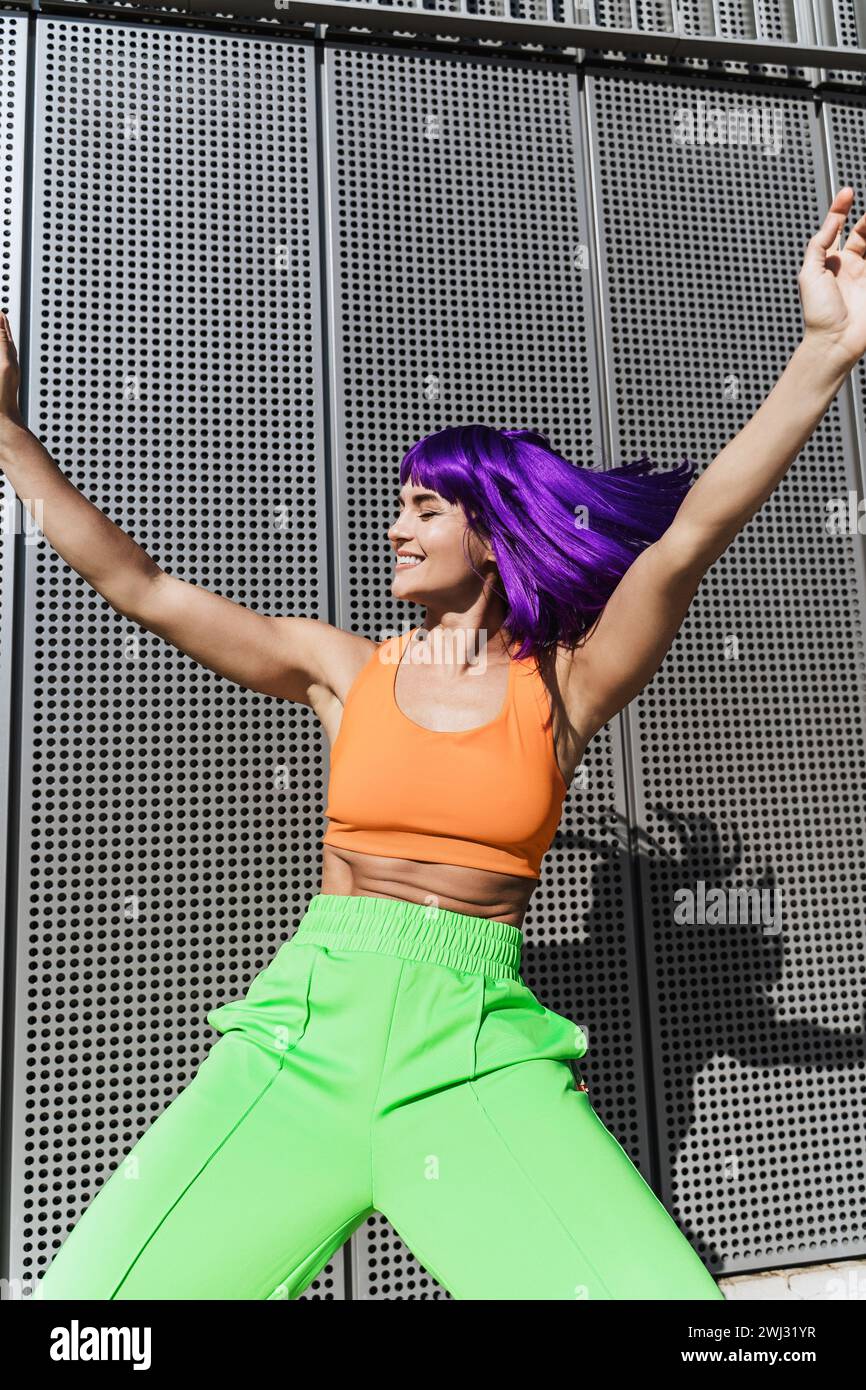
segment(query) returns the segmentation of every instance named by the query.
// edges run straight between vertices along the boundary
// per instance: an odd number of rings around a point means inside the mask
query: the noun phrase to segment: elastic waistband
[[[520,979],[522,936],[520,929],[509,923],[459,913],[429,905],[379,897],[317,894],[312,898],[291,940],[351,950],[371,951],[446,966],[456,970],[494,977]]]

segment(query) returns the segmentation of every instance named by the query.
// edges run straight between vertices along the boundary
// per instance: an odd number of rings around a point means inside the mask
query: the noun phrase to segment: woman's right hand
[[[0,310],[0,420],[8,420],[17,425],[25,425],[19,407],[20,371],[16,347],[13,340],[8,320],[4,312]]]

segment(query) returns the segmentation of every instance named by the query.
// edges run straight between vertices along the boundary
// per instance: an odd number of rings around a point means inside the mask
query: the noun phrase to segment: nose
[[[413,533],[410,527],[405,520],[405,513],[401,513],[389,528],[387,534],[389,541],[398,546],[409,539],[410,539]]]

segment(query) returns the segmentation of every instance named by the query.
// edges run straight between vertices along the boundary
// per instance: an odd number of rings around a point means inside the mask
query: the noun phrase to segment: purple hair
[[[400,464],[400,483],[428,487],[464,509],[469,527],[493,548],[505,593],[495,589],[507,606],[504,624],[519,646],[514,655],[539,657],[561,644],[573,649],[598,615],[634,558],[667,529],[690,486],[696,463],[686,459],[678,467],[650,476],[655,463],[644,453],[637,461],[603,470],[576,465],[555,452],[544,435],[531,429],[502,430],[479,424],[446,427],[415,442]]]

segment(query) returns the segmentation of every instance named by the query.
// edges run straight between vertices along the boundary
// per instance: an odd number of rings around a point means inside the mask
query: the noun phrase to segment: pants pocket
[[[584,1056],[587,1051],[587,1038],[581,1027],[571,1019],[546,1008],[522,981],[484,977],[480,985],[481,997],[473,1051],[473,1079],[504,1067],[531,1060],[548,1059],[570,1063]]]
[[[295,943],[293,937],[281,946],[271,963],[256,976],[242,999],[230,1001],[207,1012],[207,1021],[219,1033],[237,1032],[277,1056],[283,1057],[300,1043],[309,1026],[312,977],[320,947],[310,943]]]

